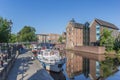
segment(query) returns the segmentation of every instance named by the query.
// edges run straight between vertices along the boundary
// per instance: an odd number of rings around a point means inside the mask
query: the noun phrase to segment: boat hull
[[[63,70],[62,67],[64,63],[65,65],[66,60],[65,57],[61,57],[59,51],[55,50],[45,49],[47,50],[42,50],[38,53],[37,57],[38,59],[42,64],[45,69],[48,70],[56,72],[59,72]]]
[[[59,62],[57,62],[53,64],[48,63],[41,61],[39,61],[43,64],[42,65],[46,70],[55,72],[59,72],[63,70],[63,66],[62,68],[63,64],[65,64],[65,61]]]

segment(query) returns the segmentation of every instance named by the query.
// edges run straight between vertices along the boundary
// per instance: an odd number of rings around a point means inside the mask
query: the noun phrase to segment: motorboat
[[[42,50],[39,52],[38,53],[37,57],[38,59],[42,64],[45,69],[50,71],[59,72],[63,70],[62,67],[65,62],[66,62],[66,58],[65,57],[61,57],[60,54],[61,53],[57,50],[45,49],[46,50]]]

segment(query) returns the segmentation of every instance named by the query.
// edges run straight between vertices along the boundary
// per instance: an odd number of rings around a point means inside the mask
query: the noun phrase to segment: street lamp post
[[[8,38],[9,37],[7,42],[8,52],[8,58],[12,57],[11,56],[10,44],[8,44],[11,40],[11,30],[12,24],[13,24],[11,20],[8,21],[9,28],[9,32],[8,36],[9,34]]]
[[[9,21],[10,29],[10,41],[11,39],[11,32],[12,24],[13,24],[12,20]]]

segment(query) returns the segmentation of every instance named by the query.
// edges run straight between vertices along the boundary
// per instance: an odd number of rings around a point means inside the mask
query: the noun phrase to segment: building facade
[[[83,30],[83,45],[89,46],[87,45],[89,45],[90,37],[89,24],[87,21],[84,25]]]
[[[76,46],[82,46],[83,44],[83,24],[78,23],[77,24],[73,18],[68,24],[66,30],[66,47],[67,49],[74,48]]]
[[[47,40],[48,34],[36,34],[37,36],[38,41],[37,39],[38,43],[44,43],[49,42]]]
[[[66,67],[66,71],[69,78],[72,78],[76,75],[78,75],[82,73],[82,57],[77,55],[73,52],[68,51],[66,54],[67,60]]]
[[[47,40],[51,43],[56,43],[54,44],[58,43],[58,40],[61,35],[57,34],[51,34],[53,33],[49,34],[48,35]]]
[[[76,47],[73,49],[78,51],[76,52],[75,53],[75,54],[81,57],[82,57],[82,62],[83,60],[82,65],[82,74],[83,72],[85,76],[88,77],[90,75],[96,80],[99,76],[100,78],[101,72],[99,61],[105,60],[105,54],[104,56],[105,48],[104,47],[92,46],[78,46],[80,47]]]
[[[75,57],[75,54],[80,56],[78,60],[80,64],[79,63],[80,71],[82,70],[82,74],[83,72],[86,77],[88,77],[90,75],[95,79],[99,78],[102,73],[100,65],[100,61],[101,61],[105,60],[105,56],[104,55],[105,51],[105,47],[101,47],[97,45],[100,43],[98,43],[100,39],[101,33],[104,30],[102,29],[107,29],[111,31],[112,31],[112,37],[116,38],[119,34],[120,32],[117,30],[119,30],[118,27],[111,23],[98,19],[94,19],[90,24],[87,22],[84,24],[76,23],[75,20],[72,19],[68,24],[66,30],[66,48],[68,49],[73,48],[75,48],[76,53],[74,52],[75,53],[70,53],[67,55],[69,62],[67,64],[68,67],[67,72],[70,73],[75,72],[73,71],[77,72],[76,71],[71,69],[73,68],[74,70],[74,65],[69,65],[69,63],[73,64],[77,62],[78,61],[74,62],[74,58],[77,59],[77,57]],[[67,74],[70,76],[71,76],[71,74]],[[71,49],[73,50],[75,49]],[[91,46],[92,45],[94,46]],[[98,46],[95,46],[96,45]],[[78,52],[79,51],[81,52]]]
[[[98,19],[94,19],[90,25],[89,28],[90,26],[90,45],[95,46],[99,46],[100,44],[99,45],[100,38],[102,34],[101,34],[103,30],[104,29],[106,29],[113,32],[111,34],[114,39],[118,37],[119,33],[118,29],[119,31],[118,27],[111,23]],[[89,60],[89,63],[93,65],[90,65],[91,69],[90,67],[90,73],[93,77],[94,75],[94,79],[96,76],[97,78],[101,76],[99,75],[102,74],[101,71],[100,65],[100,61],[99,60],[97,61],[93,60]]]
[[[115,39],[118,35],[119,33],[118,29],[119,31],[118,27],[111,23],[98,19],[94,19],[90,25],[89,28],[90,26],[90,44],[92,45],[96,45],[96,42],[100,40],[101,33],[103,30],[104,29],[112,30],[112,34],[111,34]]]
[[[41,43],[56,43],[54,44],[58,43],[58,40],[60,36],[59,34],[37,34],[38,42]]]

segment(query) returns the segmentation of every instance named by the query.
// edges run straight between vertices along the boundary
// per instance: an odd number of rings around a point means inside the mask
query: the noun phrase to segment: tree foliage
[[[15,34],[11,34],[11,38],[10,42],[13,43],[17,42],[17,35]]]
[[[102,34],[101,32],[100,42],[100,46],[105,46],[107,51],[109,51],[113,50],[114,44],[114,39],[111,35],[112,33],[113,32],[107,29],[103,29]]]
[[[112,64],[114,63],[112,58],[108,57],[107,56],[105,60],[100,62],[101,68],[103,72],[102,76],[106,78],[107,77],[113,74],[113,70],[115,66]]]
[[[1,16],[0,19],[0,43],[6,42],[10,42],[9,41],[11,34],[11,27],[12,23],[10,19],[10,21],[6,19],[3,19]]]
[[[111,36],[112,32],[112,31],[105,29],[104,29],[101,35],[102,35],[100,39],[100,44],[101,46],[105,46],[106,48],[106,52],[107,50],[109,54],[109,51],[114,50],[118,51],[116,52],[119,53],[119,54],[116,54],[114,58],[111,57],[106,54],[105,55],[106,57],[104,61],[101,61],[100,65],[101,63],[101,68],[103,72],[103,76],[102,74],[103,77],[107,77],[114,73],[116,70],[117,72],[117,68],[120,64],[120,34],[114,41],[114,38]]]
[[[62,43],[63,39],[61,35],[58,40],[58,42]]]
[[[30,26],[24,26],[23,29],[22,28],[18,34],[17,39],[18,37],[18,42],[30,42],[38,40],[37,39],[36,35],[35,34],[36,31],[35,28],[34,28]]]
[[[118,52],[120,53],[120,33],[117,38],[115,40],[114,45],[114,49]]]

